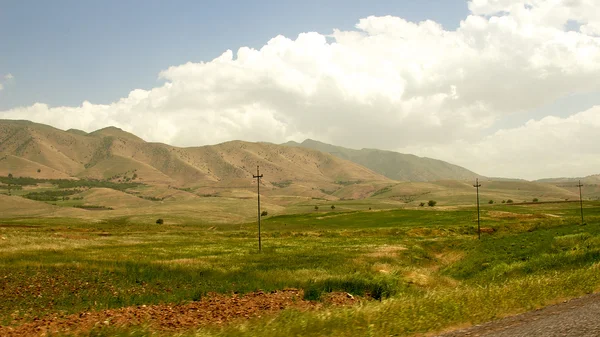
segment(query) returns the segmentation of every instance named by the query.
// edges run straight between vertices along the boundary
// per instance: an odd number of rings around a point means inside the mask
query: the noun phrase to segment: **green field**
[[[324,293],[342,291],[369,299],[351,307],[328,306],[314,311],[301,312],[287,308],[279,313],[223,326],[202,326],[183,335],[272,335],[276,336],[311,335],[406,335],[444,330],[450,327],[487,321],[600,289],[600,202],[585,202],[586,225],[580,225],[578,203],[515,205],[486,205],[482,212],[482,227],[494,233],[485,233],[477,240],[476,211],[471,207],[368,210],[367,204],[357,206],[356,202],[332,210],[322,205],[319,211],[267,217],[262,222],[263,252],[258,254],[256,223],[207,223],[191,218],[165,219],[165,224],[141,223],[133,216],[94,221],[68,218],[4,218],[0,224],[0,325],[15,327],[42,317],[156,303],[181,303],[199,300],[214,292],[227,294],[277,290],[291,287],[303,289],[305,298],[318,301]],[[96,327],[85,334],[98,335],[170,335],[144,326]]]

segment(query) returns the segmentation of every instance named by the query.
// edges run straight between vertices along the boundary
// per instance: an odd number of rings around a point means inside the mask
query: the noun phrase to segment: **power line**
[[[583,207],[582,202],[582,189],[581,189],[583,185],[582,186],[580,179],[577,186],[578,188],[579,186],[580,202],[581,220],[582,226],[584,223]]]
[[[477,188],[477,211],[478,229],[478,237],[479,241],[481,239],[480,222],[480,211],[479,192],[479,187],[481,187],[481,184],[479,184],[478,179],[477,177],[476,180],[476,184],[472,186]]]
[[[257,179],[257,184],[258,204],[258,236],[259,252],[261,252],[261,218],[260,197],[260,182],[263,175],[259,173],[259,166],[257,166],[257,174],[252,177]]]

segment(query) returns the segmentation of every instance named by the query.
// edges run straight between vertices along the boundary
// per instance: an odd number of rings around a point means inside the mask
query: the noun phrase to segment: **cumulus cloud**
[[[4,78],[6,80],[10,80],[14,79],[14,76],[10,73],[9,73],[5,75]]]
[[[533,179],[548,177],[584,176],[599,173],[600,163],[600,154],[598,148],[600,141],[600,106],[596,106],[590,109],[565,118],[548,116],[540,120],[530,120],[520,127],[511,129],[501,130],[476,142],[470,143],[458,140],[447,144],[428,147],[408,147],[401,150],[453,162],[470,168],[483,175]]]
[[[476,151],[488,151],[487,143],[507,139],[501,132],[488,137],[489,131],[503,116],[528,111],[551,103],[561,97],[579,92],[600,92],[600,38],[598,34],[599,17],[592,0],[541,1],[474,0],[468,5],[472,13],[450,32],[434,21],[416,23],[389,16],[364,18],[350,31],[334,30],[331,34],[305,33],[294,39],[278,36],[259,49],[243,47],[236,52],[228,51],[210,62],[191,63],[170,67],[159,74],[166,84],[150,90],[133,90],[128,96],[106,106],[84,102],[80,107],[50,107],[42,103],[0,112],[0,117],[29,119],[63,128],[77,128],[89,131],[109,125],[117,126],[150,140],[185,146],[216,143],[233,139],[279,142],[310,137],[350,147],[374,147],[390,149],[410,149],[418,153],[435,153],[433,149],[472,144]],[[523,153],[519,148],[503,147],[497,149],[515,160]],[[566,31],[568,22],[578,22],[580,31]],[[525,124],[551,128],[551,123],[545,120]],[[492,175],[506,175],[503,170],[493,171],[479,165]],[[522,135],[521,127],[504,133]],[[467,167],[477,169],[473,162],[464,162]],[[600,127],[595,123],[591,128],[597,133]],[[557,123],[569,123],[567,119],[559,119]]]

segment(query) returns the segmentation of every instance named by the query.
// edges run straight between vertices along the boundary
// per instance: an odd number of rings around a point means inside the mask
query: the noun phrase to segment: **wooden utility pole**
[[[257,174],[252,177],[257,179],[257,184],[258,204],[258,234],[259,252],[261,252],[261,218],[260,197],[260,184],[261,178],[264,176],[259,173],[259,166],[257,166]]]
[[[476,178],[476,184],[472,186],[477,188],[477,211],[478,229],[478,237],[479,241],[481,239],[480,224],[480,211],[479,192],[479,187],[482,185],[478,183],[478,178]]]
[[[580,179],[577,186],[578,188],[579,186],[580,201],[580,205],[581,219],[581,223],[584,224],[583,206],[582,205],[582,191],[581,189],[583,185],[582,186]]]

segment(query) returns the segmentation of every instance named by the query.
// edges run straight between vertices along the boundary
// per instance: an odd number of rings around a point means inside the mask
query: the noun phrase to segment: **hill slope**
[[[374,149],[368,149],[356,150],[332,145],[309,139],[301,143],[291,142],[284,144],[288,146],[315,149],[323,152],[332,154],[340,158],[348,160],[368,168],[391,179],[403,181],[425,181],[448,180],[474,180],[479,175],[462,167],[439,160],[394,152]]]
[[[265,185],[299,183],[307,189],[323,188],[343,181],[385,181],[390,180],[362,166],[313,149],[287,147],[266,143],[254,143],[234,141],[212,146],[181,148],[159,143],[149,143],[134,135],[114,127],[109,127],[89,133],[76,130],[63,131],[46,125],[25,121],[0,120],[0,158],[4,159],[0,166],[0,175],[29,176],[44,178],[49,176],[59,178],[71,177],[103,179],[118,181],[137,181],[149,184],[200,187],[224,187],[249,186],[259,164]]]

